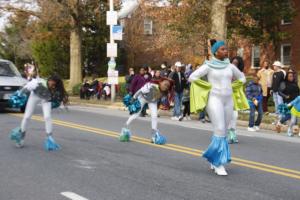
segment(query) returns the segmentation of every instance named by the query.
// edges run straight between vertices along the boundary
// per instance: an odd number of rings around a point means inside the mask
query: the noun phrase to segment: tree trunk
[[[218,40],[225,40],[227,36],[227,22],[226,17],[227,7],[231,2],[233,0],[214,0],[212,4],[211,16],[212,24],[211,34],[211,38],[214,38]]]
[[[71,89],[77,84],[82,82],[82,62],[81,43],[81,37],[80,32],[78,28],[73,28],[75,29],[71,30],[70,37],[70,78],[69,89]]]

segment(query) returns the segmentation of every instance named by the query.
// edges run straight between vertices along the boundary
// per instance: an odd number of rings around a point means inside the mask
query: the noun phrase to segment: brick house
[[[143,9],[139,8],[135,12],[130,18],[121,21],[121,25],[123,25],[124,29],[124,36],[123,40],[119,46],[123,49],[126,54],[126,61],[124,65],[137,68],[142,66],[148,64],[152,67],[158,68],[162,63],[167,62],[168,65],[173,65],[176,61],[180,61],[187,64],[190,63],[201,63],[205,60],[206,51],[196,45],[188,45],[186,48],[178,49],[169,46],[168,48],[162,45],[159,45],[159,41],[168,40],[169,36],[166,34],[162,34],[161,30],[165,27],[164,24],[167,23],[167,19],[164,20],[156,18],[155,15],[151,15],[150,13],[146,13]],[[165,5],[158,5],[154,6],[155,11],[165,9]]]
[[[280,29],[290,34],[291,36],[289,39],[282,41],[279,45],[277,52],[271,52],[273,58],[270,58],[271,61],[276,60],[280,61],[287,67],[294,67],[297,71],[300,70],[300,39],[299,41],[300,35],[300,14],[297,14],[292,21],[281,20]],[[265,59],[265,50],[260,46],[256,46],[250,43],[245,40],[239,40],[235,46],[230,53],[232,55],[239,55],[243,57],[245,63],[246,71],[250,71],[250,69],[259,69],[262,63]],[[300,10],[300,0],[293,0],[293,4],[298,13]]]
[[[127,19],[121,22],[125,27],[124,40],[121,45],[127,55],[126,64],[128,66],[138,67],[149,63],[152,66],[158,66],[165,61],[169,64],[173,64],[179,60],[185,63],[190,63],[192,64],[201,63],[205,60],[207,53],[207,49],[198,46],[191,48],[192,44],[183,49],[180,49],[176,55],[166,54],[163,47],[156,47],[153,42],[158,40],[156,38],[168,39],[168,35],[161,35],[159,30],[163,27],[162,25],[166,21],[157,20],[154,16],[149,17],[146,13],[139,9],[138,9],[130,19]],[[279,60],[286,66],[291,66],[300,71],[300,15],[296,15],[292,21],[288,21],[282,20],[281,25],[282,30],[286,31],[291,34],[291,38],[282,42],[279,47],[277,52],[273,52],[273,57],[270,61]],[[239,39],[235,45],[233,46],[229,44],[229,49],[230,57],[237,55],[242,56],[245,62],[246,72],[253,68],[257,70],[265,59],[265,51],[262,47],[253,45],[246,40]],[[296,10],[300,11],[300,0],[293,0]],[[164,9],[164,6],[156,6],[156,9]]]

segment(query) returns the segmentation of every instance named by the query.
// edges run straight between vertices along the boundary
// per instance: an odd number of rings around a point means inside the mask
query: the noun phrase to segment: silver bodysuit
[[[206,110],[211,120],[214,130],[214,135],[225,137],[226,135],[229,124],[232,117],[233,108],[232,89],[231,85],[233,78],[237,79],[245,83],[246,81],[244,74],[239,71],[234,65],[230,64],[226,67],[222,69],[217,69],[210,67],[206,64],[203,64],[200,68],[196,70],[190,75],[189,80],[191,82],[199,79],[202,77],[207,75],[208,82],[213,86],[210,92],[206,108]]]

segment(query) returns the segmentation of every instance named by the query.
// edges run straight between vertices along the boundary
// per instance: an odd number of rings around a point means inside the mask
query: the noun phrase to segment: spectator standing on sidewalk
[[[183,114],[181,118],[180,117],[180,121],[185,120],[191,120],[190,114],[190,84],[191,83],[187,82],[183,92],[183,96],[182,103],[184,107],[183,112]],[[192,66],[191,64],[188,64],[185,69],[185,73],[184,73],[186,81],[187,79],[188,81],[189,76],[193,73]]]
[[[129,70],[128,75],[125,76],[126,86],[125,84],[126,90],[129,94],[130,91],[130,88],[132,80],[133,80],[135,75],[134,70],[133,68],[129,68]]]
[[[288,104],[294,100],[298,95],[299,97],[299,89],[298,84],[295,79],[294,74],[293,72],[288,72],[287,75],[286,80],[280,84],[279,93],[279,95],[283,98],[283,102],[286,104]],[[282,116],[280,118],[279,122],[276,126],[277,132],[280,132],[281,126],[283,124],[287,121],[291,119],[291,115],[289,113],[288,115]]]
[[[264,61],[262,67],[262,69],[258,71],[257,75],[260,81],[258,82],[261,84],[263,92],[263,112],[268,112],[268,100],[270,96],[270,94],[272,83],[272,79],[274,71],[270,68],[269,63],[269,61]]]
[[[151,81],[151,75],[147,72],[148,68],[148,67],[145,66],[140,69],[139,74],[135,75],[132,81],[130,89],[130,94],[134,95],[137,91],[143,87],[147,82]],[[143,118],[146,114],[147,105],[146,103],[142,109],[141,114],[141,115]]]
[[[169,74],[169,72],[165,63],[164,62],[161,66],[161,72],[160,70],[161,77],[167,78]]]
[[[181,109],[183,95],[183,91],[186,86],[186,79],[183,72],[182,73],[182,68],[183,66],[181,62],[175,62],[176,70],[171,78],[174,82],[175,86],[175,90],[174,105],[174,111],[173,115],[172,120],[176,120],[178,121],[181,117],[182,114]]]
[[[152,80],[157,81],[158,81],[162,78],[161,75],[161,71],[160,70],[156,70],[152,79]]]
[[[260,84],[259,83],[259,79],[257,76],[253,76],[253,80],[248,83],[246,87],[246,95],[249,102],[250,110],[249,122],[248,131],[254,132],[259,130],[259,127],[261,123],[263,114],[262,103],[262,97],[263,99],[262,92],[262,88]],[[255,122],[255,111],[259,112],[256,120]]]
[[[132,95],[136,93],[139,89],[143,87],[147,81],[144,75],[145,75],[145,69],[142,67],[141,69],[140,67],[139,74],[135,75],[131,83],[130,88],[129,90]]]
[[[271,93],[272,93],[275,106],[275,111],[278,115],[279,114],[277,110],[278,106],[279,105],[283,103],[283,99],[278,93],[281,82],[283,82],[284,81],[286,72],[282,69],[283,67],[282,63],[278,61],[275,61],[273,65],[274,69],[273,77],[272,78],[272,88]]]

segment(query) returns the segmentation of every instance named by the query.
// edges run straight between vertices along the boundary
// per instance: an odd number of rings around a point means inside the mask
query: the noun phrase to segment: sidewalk
[[[124,104],[120,101],[117,101],[113,103],[109,100],[96,100],[98,99],[83,100],[78,97],[70,97],[70,101],[71,105],[79,105],[83,106],[94,107],[112,109],[123,111],[124,111],[128,110],[122,105]],[[260,127],[260,128],[265,130],[274,131],[274,134],[278,134],[282,135],[286,134],[287,129],[286,126],[282,127],[281,132],[282,133],[277,133],[274,125],[268,122],[273,121],[275,117],[271,115],[265,117],[264,121],[268,123],[262,123]],[[240,114],[239,118],[242,118],[238,121],[237,125],[242,127],[246,127],[248,126],[248,122],[247,118],[249,114],[246,112]],[[159,115],[162,116],[167,117],[171,117],[173,112],[169,111],[159,110]],[[193,120],[198,120],[198,116],[194,115],[191,116]]]

